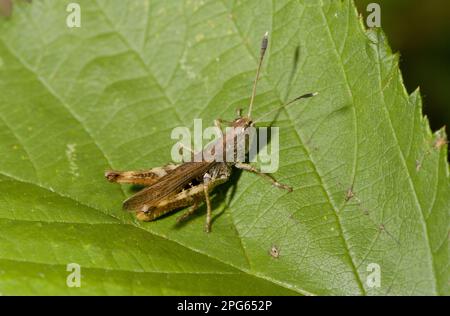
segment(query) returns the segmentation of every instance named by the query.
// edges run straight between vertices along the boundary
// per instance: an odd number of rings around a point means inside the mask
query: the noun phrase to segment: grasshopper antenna
[[[318,92],[313,92],[315,93],[308,93],[300,96],[292,100],[287,103],[280,106],[266,113],[255,121],[253,121],[253,125],[261,121],[261,119],[271,114],[276,111],[280,110],[280,108],[284,108],[293,103],[301,99],[310,98],[315,96],[318,95]]]
[[[261,44],[261,48],[260,53],[259,62],[253,87],[250,103],[249,107],[248,116],[250,119],[256,92],[256,88],[259,77],[262,64],[264,57],[268,44],[268,32],[266,32],[263,37]]]

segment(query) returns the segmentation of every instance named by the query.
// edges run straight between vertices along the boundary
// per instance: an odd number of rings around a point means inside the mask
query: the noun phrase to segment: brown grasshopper
[[[125,210],[136,212],[136,217],[143,221],[151,221],[171,211],[189,206],[191,207],[181,216],[176,221],[181,222],[195,212],[201,202],[205,201],[207,209],[205,231],[210,233],[211,227],[211,217],[212,211],[210,199],[210,193],[212,189],[228,180],[233,166],[259,175],[268,180],[276,187],[287,190],[292,191],[291,187],[280,183],[270,174],[263,173],[249,164],[237,160],[236,150],[245,145],[245,136],[240,138],[250,126],[255,126],[256,121],[252,121],[251,114],[256,92],[256,88],[263,60],[268,44],[268,32],[262,38],[259,61],[247,116],[242,116],[238,110],[238,118],[231,122],[218,119],[214,121],[215,125],[221,132],[221,138],[216,141],[217,143],[207,147],[198,154],[191,153],[193,158],[201,158],[190,162],[184,162],[178,165],[170,164],[165,166],[142,171],[106,171],[105,176],[107,180],[111,182],[143,185],[148,186],[124,201],[123,206]],[[203,154],[207,153],[214,158],[222,157],[227,154],[227,150],[233,150],[235,159],[231,162],[225,162],[221,159],[202,160]],[[317,93],[310,93],[298,97],[285,105],[290,104],[300,99],[314,96]],[[222,123],[233,128],[225,136],[222,131]]]

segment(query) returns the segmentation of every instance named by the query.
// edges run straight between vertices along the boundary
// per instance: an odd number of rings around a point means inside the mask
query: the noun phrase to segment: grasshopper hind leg
[[[199,201],[197,200],[195,200],[193,204],[187,211],[177,218],[177,223],[180,223],[184,221],[189,217],[194,214],[197,209],[198,209],[199,205]]]
[[[149,186],[155,183],[162,177],[166,175],[170,172],[177,168],[180,165],[174,164],[169,164],[162,167],[158,167],[151,169],[147,170],[129,171],[125,171],[107,170],[104,175],[108,182],[140,185],[145,185]]]

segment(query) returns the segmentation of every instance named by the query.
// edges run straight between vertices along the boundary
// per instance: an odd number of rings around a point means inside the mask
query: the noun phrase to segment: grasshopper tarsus
[[[121,177],[120,176],[120,173],[112,170],[107,170],[104,175],[106,179],[110,182],[116,182],[117,178]]]
[[[277,182],[276,184],[273,184],[275,187],[286,190],[289,192],[293,192],[293,188],[287,185],[282,184]]]

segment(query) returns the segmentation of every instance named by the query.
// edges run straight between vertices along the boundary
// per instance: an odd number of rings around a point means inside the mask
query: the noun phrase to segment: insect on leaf
[[[0,274],[1,294],[92,294],[327,295],[354,294],[358,295],[405,294],[448,295],[448,213],[450,202],[446,136],[443,130],[433,135],[423,114],[420,92],[408,94],[403,85],[397,55],[393,55],[381,30],[365,30],[352,1],[118,1],[80,1],[81,27],[67,28],[65,5],[52,1],[14,2],[13,14],[7,19],[0,17]],[[280,167],[275,176],[295,189],[290,193],[275,189],[253,174],[234,174],[232,185],[218,188],[212,200],[214,221],[212,234],[202,232],[204,207],[186,224],[176,225],[176,215],[143,224],[121,209],[121,202],[132,193],[127,185],[109,185],[103,178],[104,169],[143,170],[170,163],[171,129],[180,126],[193,127],[193,118],[202,118],[205,127],[217,118],[232,120],[238,107],[247,110],[259,52],[260,38],[268,30],[271,39],[263,66],[253,115],[256,119],[283,102],[304,93],[319,91],[319,96],[281,111],[273,125],[280,127]],[[67,287],[67,264],[77,263],[82,271],[81,287]],[[293,72],[293,59],[298,49],[298,63]]]

